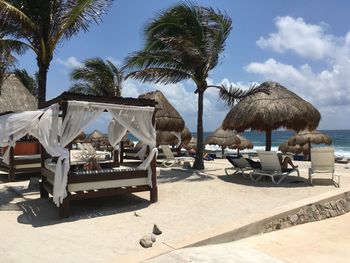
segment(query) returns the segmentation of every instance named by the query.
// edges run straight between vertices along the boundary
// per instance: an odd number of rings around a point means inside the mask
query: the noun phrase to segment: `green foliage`
[[[48,69],[56,47],[64,41],[69,39],[81,31],[88,31],[92,23],[100,23],[101,17],[108,9],[113,0],[0,0],[0,31],[7,40],[17,41],[24,47],[30,48],[36,53],[39,72],[39,82],[38,99],[39,103],[45,101],[46,93],[46,78]]]
[[[38,73],[34,73],[36,74],[33,76],[29,75],[29,73],[24,69],[15,69],[13,72],[13,73],[22,83],[34,97],[37,97],[38,93]]]
[[[77,82],[71,87],[69,91],[73,92],[93,95],[112,96],[121,96],[122,84],[123,78],[123,72],[116,67],[112,62],[108,60],[104,61],[103,59],[97,57],[85,60],[82,67],[77,68],[72,71],[71,75],[71,79]]]

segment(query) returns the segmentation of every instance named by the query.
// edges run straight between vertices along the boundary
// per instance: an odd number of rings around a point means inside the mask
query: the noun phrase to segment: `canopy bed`
[[[157,155],[156,140],[156,132],[154,126],[155,101],[144,99],[100,97],[86,95],[74,94],[65,92],[56,98],[43,104],[41,109],[35,111],[9,114],[0,117],[0,146],[7,146],[14,147],[16,140],[28,133],[38,139],[41,144],[41,175],[40,192],[42,199],[52,194],[54,203],[58,206],[62,217],[68,217],[70,213],[70,202],[76,200],[115,195],[121,193],[128,193],[144,191],[150,191],[150,202],[157,202],[158,196],[156,178],[156,159]],[[119,143],[128,130],[145,145],[140,151],[143,162],[139,166],[132,168],[120,167],[118,162],[97,163],[96,159],[91,159],[84,165],[78,162],[71,162],[71,143],[81,131],[102,114],[102,112],[108,112],[112,115],[112,119],[108,126],[108,140],[116,151]]]

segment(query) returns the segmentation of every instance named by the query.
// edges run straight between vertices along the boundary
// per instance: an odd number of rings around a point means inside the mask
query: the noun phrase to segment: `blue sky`
[[[279,82],[316,106],[323,115],[319,129],[349,129],[350,103],[350,83],[348,79],[350,70],[350,24],[346,22],[350,8],[350,2],[345,0],[332,1],[314,0],[303,1],[257,0],[232,1],[226,0],[196,1],[200,5],[213,7],[227,13],[233,20],[233,27],[220,63],[210,74],[208,82],[232,84],[247,88],[253,83],[260,83],[267,80],[273,80]],[[146,23],[161,11],[179,2],[168,0],[116,0],[100,25],[94,25],[88,33],[82,33],[63,43],[56,51],[49,70],[47,90],[47,99],[53,98],[69,88],[70,84],[69,73],[73,68],[79,66],[83,60],[96,56],[107,58],[120,65],[128,54],[141,48],[143,44],[143,29]],[[193,93],[194,85],[190,80],[167,86],[148,83],[143,84],[133,80],[128,80],[124,83],[123,96],[136,96],[149,90],[160,89],[182,115],[191,131],[196,131],[196,97]],[[204,130],[211,131],[220,125],[228,110],[218,99],[217,92],[209,89],[205,96]],[[19,67],[25,68],[32,73],[36,70],[35,56],[30,51],[19,59]]]

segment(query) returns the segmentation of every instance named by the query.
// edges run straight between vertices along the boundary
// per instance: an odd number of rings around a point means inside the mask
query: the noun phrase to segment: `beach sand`
[[[159,203],[149,204],[149,192],[112,198],[75,202],[72,206],[72,216],[64,220],[59,219],[57,210],[52,201],[47,199],[39,199],[39,193],[27,191],[28,181],[24,181],[0,184],[0,233],[1,243],[0,248],[1,262],[118,262],[118,258],[156,249],[159,244],[170,244],[236,220],[264,212],[277,207],[336,189],[329,180],[314,180],[315,186],[311,186],[306,182],[302,182],[295,176],[289,177],[279,185],[273,185],[270,179],[255,183],[239,175],[231,176],[225,175],[224,168],[231,166],[226,160],[217,159],[213,162],[205,162],[206,168],[203,172],[185,171],[178,169],[162,169],[158,179]],[[152,232],[153,224],[157,224],[164,233],[158,237],[154,247],[145,250],[139,244],[140,237]],[[341,187],[350,187],[350,174],[349,165],[336,164],[336,170],[341,176]],[[309,162],[298,162],[302,177],[306,181]],[[6,181],[6,176],[1,176],[2,181]]]

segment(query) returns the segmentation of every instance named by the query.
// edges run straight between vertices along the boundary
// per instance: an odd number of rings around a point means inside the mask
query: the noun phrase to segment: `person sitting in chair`
[[[279,160],[282,170],[284,170],[288,169],[288,164],[294,169],[298,167],[299,166],[294,165],[294,163],[293,163],[291,158],[289,156],[285,156],[283,159],[282,153],[278,153],[277,155],[278,155]]]

